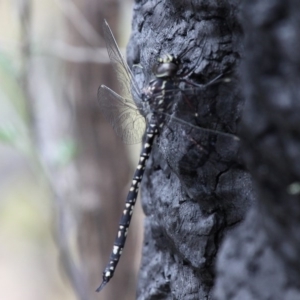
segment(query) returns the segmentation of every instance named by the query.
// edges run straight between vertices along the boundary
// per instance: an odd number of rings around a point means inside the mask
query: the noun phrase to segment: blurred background
[[[142,236],[142,214],[139,202],[135,211],[126,247],[114,277],[100,294],[94,292],[102,280],[102,273],[108,261],[134,168],[138,158],[139,146],[125,147],[102,116],[97,105],[97,90],[100,84],[105,84],[118,92],[116,79],[110,65],[101,30],[103,18],[107,20],[121,48],[125,49],[130,34],[132,7],[132,0],[0,0],[0,287],[1,299],[10,300],[65,299],[134,299],[137,271],[139,267]]]

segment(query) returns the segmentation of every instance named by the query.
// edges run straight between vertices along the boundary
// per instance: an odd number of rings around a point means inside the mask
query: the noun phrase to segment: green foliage
[[[56,159],[55,161],[56,165],[61,167],[66,165],[70,163],[75,157],[77,153],[77,145],[75,141],[70,139],[67,139],[62,141],[60,142],[62,143],[58,144],[57,151]]]
[[[7,125],[1,125],[0,123],[0,142],[4,143],[13,144],[14,144],[18,135],[16,130],[14,127]]]

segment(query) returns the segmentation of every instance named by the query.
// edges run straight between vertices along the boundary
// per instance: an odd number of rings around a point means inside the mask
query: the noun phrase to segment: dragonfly
[[[143,139],[143,144],[138,164],[135,170],[120,222],[119,223],[118,231],[108,263],[103,273],[102,284],[95,290],[99,292],[103,289],[113,276],[125,245],[127,235],[137,197],[147,162],[151,152],[155,137],[159,135],[167,120],[174,120],[185,125],[189,125],[183,120],[169,114],[170,111],[174,105],[174,98],[180,92],[206,87],[222,81],[226,82],[229,79],[221,74],[204,86],[189,80],[189,78],[194,69],[179,73],[181,65],[181,58],[170,54],[167,54],[159,58],[157,64],[153,69],[153,78],[145,88],[140,89],[131,70],[122,55],[111,30],[107,22],[104,19],[103,26],[103,32],[106,43],[108,53],[119,82],[122,96],[118,94],[105,85],[101,85],[98,91],[98,101],[102,112],[124,143],[129,144],[140,143]],[[202,128],[207,132],[217,132],[214,130]],[[180,88],[182,83],[189,87],[185,89]],[[232,136],[233,135],[221,132],[220,134]],[[138,99],[139,105],[134,102],[134,99]]]

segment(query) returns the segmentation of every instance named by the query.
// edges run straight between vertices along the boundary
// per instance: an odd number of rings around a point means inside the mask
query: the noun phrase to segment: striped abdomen
[[[126,241],[128,230],[132,216],[133,211],[136,201],[139,189],[140,184],[143,176],[146,162],[149,157],[152,147],[153,141],[158,131],[157,125],[153,123],[149,123],[146,133],[145,143],[144,144],[140,156],[138,165],[134,174],[130,189],[125,203],[125,207],[120,221],[117,235],[109,261],[103,273],[103,280],[101,284],[96,291],[100,292],[113,276],[115,270],[120,258]]]

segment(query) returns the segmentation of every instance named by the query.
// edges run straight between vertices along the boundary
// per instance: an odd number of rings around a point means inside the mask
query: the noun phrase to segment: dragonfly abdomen
[[[158,127],[156,123],[149,123],[146,133],[146,136],[140,156],[138,165],[135,171],[126,201],[122,216],[119,224],[117,236],[114,243],[113,250],[110,257],[109,262],[105,269],[103,273],[103,280],[101,284],[96,291],[100,292],[113,276],[114,272],[122,254],[123,249],[125,245],[128,231],[130,224],[134,208],[138,194],[140,184],[145,170],[145,166],[151,152],[152,147],[154,139],[158,132]]]

